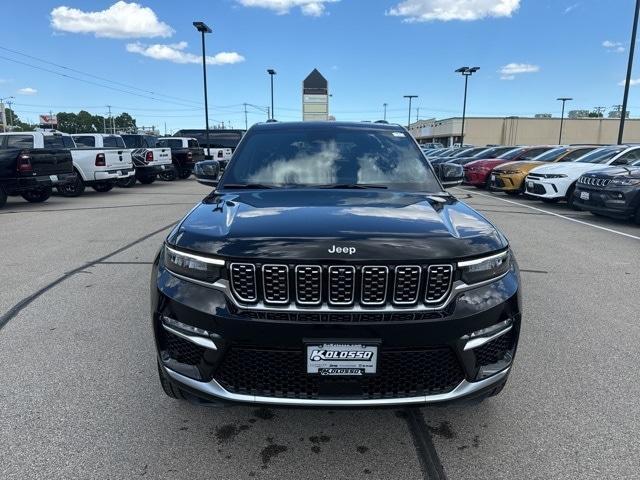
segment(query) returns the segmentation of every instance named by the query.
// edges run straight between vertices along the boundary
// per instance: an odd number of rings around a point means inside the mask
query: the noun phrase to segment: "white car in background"
[[[537,197],[546,202],[553,203],[564,199],[573,207],[573,194],[578,178],[587,172],[600,169],[610,165],[626,165],[640,159],[640,146],[619,145],[599,148],[583,156],[572,162],[551,164],[542,166],[532,169],[525,179],[525,193],[530,196]]]

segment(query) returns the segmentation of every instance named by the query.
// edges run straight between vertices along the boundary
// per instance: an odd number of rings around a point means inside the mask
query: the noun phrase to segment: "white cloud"
[[[289,13],[292,8],[299,7],[303,15],[312,16],[322,16],[325,12],[325,4],[337,2],[341,0],[236,0],[237,2],[246,7],[256,7],[265,8],[274,11],[278,14],[281,15]]]
[[[575,3],[566,7],[564,10],[564,14],[567,14],[579,7],[580,5],[579,3]]]
[[[608,51],[619,53],[625,52],[625,48],[621,42],[616,42],[608,40],[605,40],[602,44],[603,47]]]
[[[630,86],[635,86],[640,85],[640,78],[636,79],[631,79],[630,84]],[[617,84],[620,86],[625,86],[626,82],[626,80],[623,80]]]
[[[501,80],[510,81],[515,80],[515,75],[502,75],[500,78]]]
[[[183,41],[175,44],[156,44],[146,45],[139,42],[127,44],[126,49],[128,52],[135,53],[158,60],[164,60],[182,64],[197,64],[202,62],[202,56],[184,51],[188,46],[187,42]],[[207,65],[218,65],[233,64],[242,62],[246,59],[241,55],[235,52],[220,52],[213,56],[206,56]]]
[[[124,1],[118,1],[105,10],[91,12],[65,6],[56,7],[51,12],[51,25],[56,30],[73,33],[92,33],[97,37],[120,38],[138,38],[169,37],[175,32],[170,26],[159,20],[154,11],[148,7],[144,7],[137,3],[128,3]]]
[[[31,87],[25,87],[17,90],[17,93],[21,95],[29,95],[29,96],[37,94],[38,90]]]
[[[538,65],[535,65],[523,63],[510,63],[500,68],[499,72],[502,76],[504,80],[513,80],[513,78],[505,78],[508,77],[513,77],[514,75],[526,73],[534,73],[539,72],[540,68]]]
[[[404,0],[386,12],[388,15],[405,17],[404,22],[424,22],[437,20],[444,21],[458,20],[469,21],[477,20],[489,17],[509,17],[519,8],[520,0]]]

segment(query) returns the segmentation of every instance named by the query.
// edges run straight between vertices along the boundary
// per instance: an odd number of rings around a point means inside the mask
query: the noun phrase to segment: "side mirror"
[[[463,182],[464,178],[464,171],[463,166],[455,163],[443,163],[434,166],[434,167],[439,178],[444,187],[447,188],[459,185]]]
[[[220,166],[218,162],[214,160],[204,160],[196,163],[194,167],[194,173],[196,178],[198,182],[204,185],[215,187],[218,185],[219,178],[220,174]]]

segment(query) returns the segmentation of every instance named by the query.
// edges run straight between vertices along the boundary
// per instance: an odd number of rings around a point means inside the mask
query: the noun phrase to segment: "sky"
[[[214,31],[206,37],[210,122],[244,129],[244,103],[248,103],[248,125],[267,119],[263,110],[270,102],[268,67],[275,69],[275,117],[281,121],[301,119],[301,82],[314,67],[328,79],[331,96],[329,112],[339,120],[381,120],[386,102],[388,121],[406,124],[408,112],[406,94],[416,95],[412,120],[430,118],[461,116],[464,81],[454,70],[462,66],[482,67],[469,81],[468,116],[531,116],[537,113],[561,114],[557,97],[574,97],[567,110],[621,104],[635,0],[181,0],[141,0],[137,3],[111,0],[10,0],[3,5],[3,32],[0,44],[0,98],[14,97],[12,106],[21,118],[36,121],[39,113],[86,110],[96,114],[128,112],[136,118],[139,126],[157,126],[160,131],[204,127],[203,88],[200,35],[191,24],[195,20],[205,21]],[[629,104],[632,116],[640,116],[640,64],[635,66]]]

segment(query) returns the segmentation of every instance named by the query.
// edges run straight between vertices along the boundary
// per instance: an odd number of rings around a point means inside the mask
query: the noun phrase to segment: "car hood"
[[[517,161],[513,162],[509,162],[501,165],[500,166],[499,170],[516,170],[521,172],[526,173],[530,171],[534,168],[545,165],[545,162],[533,161]]]
[[[202,253],[234,258],[311,260],[354,261],[407,261],[462,258],[480,255],[505,248],[508,244],[504,236],[481,215],[457,199],[420,194],[383,191],[368,191],[301,189],[297,190],[249,191],[211,195],[192,210],[168,237],[167,242],[175,247]],[[340,247],[355,247],[356,251],[352,256],[327,252],[333,245]]]
[[[624,167],[614,166],[612,167],[606,167],[589,172],[587,176],[593,177],[604,178],[627,177],[627,178],[640,179],[640,167]]]
[[[529,173],[542,174],[563,174],[568,176],[577,178],[582,174],[589,171],[601,169],[606,167],[606,165],[599,164],[583,163],[567,162],[569,163],[562,163],[549,165],[545,165],[532,169]]]
[[[465,167],[482,168],[487,168],[491,169],[501,164],[510,162],[510,160],[500,159],[487,159],[477,160],[466,164]]]

